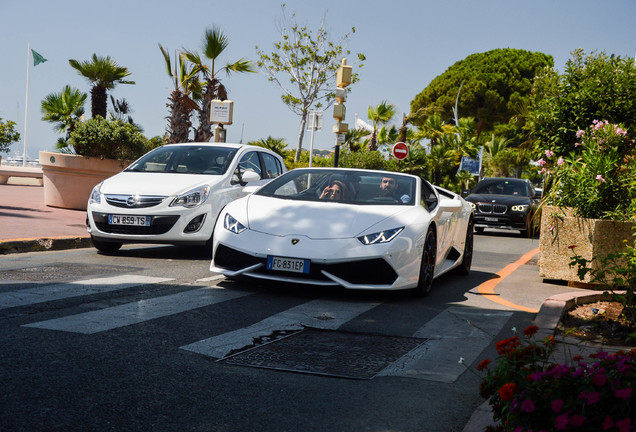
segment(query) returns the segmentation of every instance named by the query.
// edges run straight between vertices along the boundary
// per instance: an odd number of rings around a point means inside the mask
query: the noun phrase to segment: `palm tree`
[[[250,142],[247,144],[263,147],[273,151],[274,152],[285,158],[288,151],[286,150],[287,144],[284,138],[274,138],[270,136],[268,138],[257,140],[259,141]]]
[[[168,143],[188,142],[190,129],[192,126],[191,115],[193,111],[198,109],[198,105],[195,99],[200,99],[201,95],[201,85],[197,77],[198,71],[196,67],[189,68],[187,63],[182,55],[176,55],[176,62],[173,70],[171,59],[167,50],[159,44],[159,47],[164,57],[167,72],[173,82],[174,87],[171,92],[167,106],[169,108],[168,125]]]
[[[435,114],[428,117],[425,121],[418,125],[422,135],[424,138],[428,138],[430,140],[431,148],[435,147],[441,137],[447,134],[452,132],[453,127],[444,123],[440,116]]]
[[[67,147],[68,138],[78,121],[80,121],[85,112],[84,105],[88,95],[68,85],[59,93],[50,93],[42,100],[41,105],[42,120],[54,123],[56,131],[60,133],[66,132],[66,137],[58,139],[58,148],[63,148]]]
[[[73,59],[69,59],[69,64],[82,76],[88,80],[92,86],[91,91],[91,117],[101,116],[106,119],[107,109],[107,91],[113,89],[118,84],[136,84],[132,81],[127,81],[123,79],[131,74],[126,68],[119,66],[114,60],[109,57],[99,57],[94,53],[90,61],[79,62]]]
[[[389,122],[395,116],[396,112],[395,106],[383,100],[380,104],[375,107],[370,106],[367,113],[368,119],[373,123],[373,131],[368,146],[368,151],[373,151],[377,150],[377,138],[378,130],[380,126]]]
[[[119,99],[115,99],[111,94],[110,98],[113,109],[109,113],[109,118],[112,120],[120,120],[127,123],[132,125],[137,128],[139,132],[143,133],[143,128],[139,125],[135,123],[131,115],[130,115],[133,111],[128,102],[125,98]]]
[[[233,63],[227,63],[224,67],[217,69],[215,64],[220,55],[226,50],[230,40],[228,36],[222,32],[220,28],[215,26],[211,29],[206,29],[203,40],[203,44],[202,48],[204,57],[212,62],[210,65],[205,64],[202,58],[197,52],[185,50],[183,53],[184,57],[195,65],[198,73],[201,73],[205,82],[204,89],[198,110],[199,123],[195,135],[195,141],[202,142],[210,141],[212,134],[212,128],[210,120],[211,101],[217,99],[223,100],[227,99],[227,91],[224,85],[220,81],[218,77],[218,73],[225,72],[228,76],[233,72],[245,73],[252,72],[256,72],[251,62],[243,58]]]

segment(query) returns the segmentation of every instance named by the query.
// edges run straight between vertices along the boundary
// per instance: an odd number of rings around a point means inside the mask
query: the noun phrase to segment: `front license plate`
[[[490,222],[497,222],[498,220],[497,218],[491,217],[485,217],[485,221]]]
[[[310,260],[306,259],[288,258],[284,257],[268,256],[267,261],[267,270],[274,270],[290,272],[301,273],[309,273]]]
[[[109,215],[108,221],[110,225],[121,225],[144,226],[150,226],[150,216],[145,216],[115,215]]]

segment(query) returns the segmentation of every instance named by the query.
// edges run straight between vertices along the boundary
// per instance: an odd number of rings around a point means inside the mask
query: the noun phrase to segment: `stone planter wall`
[[[123,170],[125,166],[119,160],[103,159],[68,154],[40,151],[39,159],[42,166],[44,193],[44,201],[47,206],[81,210],[86,210],[90,194],[95,185]]]
[[[546,279],[559,280],[582,283],[590,283],[589,275],[583,280],[578,279],[577,267],[569,267],[574,253],[591,261],[592,268],[599,268],[600,264],[599,258],[609,253],[620,251],[624,249],[624,240],[632,240],[634,222],[627,222],[580,218],[574,217],[570,209],[563,209],[556,207],[546,206],[542,209],[539,260],[540,276]],[[574,250],[569,249],[569,246],[577,246]]]

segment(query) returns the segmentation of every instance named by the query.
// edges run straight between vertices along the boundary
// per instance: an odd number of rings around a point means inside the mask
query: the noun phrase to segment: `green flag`
[[[41,63],[43,63],[47,61],[44,57],[32,49],[32,53],[34,62],[34,67]]]

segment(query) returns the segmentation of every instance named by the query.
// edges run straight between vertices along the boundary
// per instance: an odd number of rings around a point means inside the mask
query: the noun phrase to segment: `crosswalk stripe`
[[[174,294],[143,300],[113,307],[24,325],[23,327],[29,327],[87,334],[91,334],[122,327],[184,312],[198,308],[239,298],[252,294],[248,292],[230,291],[216,287],[207,287]]]
[[[427,342],[384,369],[378,376],[398,376],[423,379],[439,382],[448,383],[454,382],[490,343],[492,339],[501,329],[513,313],[505,311],[487,313],[472,311],[459,307],[450,307],[440,313],[417,331],[413,336],[419,338],[429,338]]]
[[[181,349],[216,358],[222,358],[232,351],[251,345],[256,338],[268,335],[275,331],[288,330],[300,330],[306,327],[310,327],[335,330],[348,321],[365,312],[379,305],[379,303],[351,302],[345,303],[337,301],[317,299],[292,308],[258,322],[248,327],[242,328],[206,339],[181,347]]]
[[[57,300],[95,294],[119,290],[146,284],[158,283],[173,280],[172,278],[165,278],[137,275],[119,275],[113,277],[97,278],[66,283],[61,283],[0,293],[0,310],[13,307],[24,306]]]

